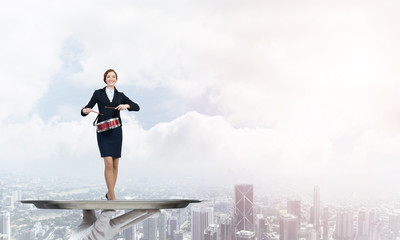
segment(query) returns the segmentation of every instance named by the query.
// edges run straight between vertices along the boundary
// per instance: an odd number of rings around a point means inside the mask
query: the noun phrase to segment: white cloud
[[[397,64],[399,56],[396,3],[377,4],[367,1],[324,3],[283,1],[221,2],[204,1],[167,3],[153,1],[144,3],[120,1],[111,5],[106,2],[90,1],[76,3],[64,1],[47,2],[5,1],[0,9],[0,28],[3,34],[0,40],[0,64],[2,68],[0,103],[0,120],[17,119],[16,123],[4,123],[1,131],[9,137],[1,139],[5,159],[17,159],[9,164],[19,169],[21,163],[28,166],[52,164],[60,158],[61,166],[92,164],[98,157],[91,121],[65,122],[58,120],[47,122],[31,113],[36,103],[43,97],[56,73],[63,72],[61,55],[64,41],[70,39],[82,48],[75,61],[82,66],[82,72],[76,73],[70,80],[79,88],[97,89],[102,83],[102,73],[111,66],[119,72],[118,88],[156,89],[161,87],[185,102],[198,104],[189,108],[201,111],[211,105],[218,116],[212,118],[191,111],[171,122],[161,123],[148,130],[142,129],[139,123],[127,118],[124,150],[131,167],[140,169],[164,167],[170,171],[175,171],[183,165],[186,172],[206,172],[250,168],[262,175],[268,169],[314,171],[342,164],[350,164],[354,170],[363,163],[376,167],[378,159],[396,167],[399,129],[399,74]],[[59,111],[73,113],[73,104],[59,103]]]
[[[234,128],[220,116],[210,117],[194,112],[190,112],[173,121],[166,123],[161,123],[148,130],[142,129],[132,117],[124,116],[124,145],[122,162],[125,169],[130,169],[134,172],[146,171],[159,175],[178,173],[183,170],[185,174],[195,174],[200,176],[225,174],[230,171],[239,171],[243,169],[254,170],[257,174],[262,174],[273,169],[287,168],[288,172],[295,165],[300,168],[303,162],[318,163],[324,154],[329,156],[329,142],[322,142],[317,139],[303,139],[299,137],[291,140],[292,136],[288,136],[275,131],[264,129]],[[64,169],[74,169],[85,172],[96,162],[99,162],[96,169],[101,169],[102,161],[99,156],[94,130],[91,124],[91,117],[85,118],[78,122],[61,122],[56,118],[46,124],[36,115],[30,120],[19,124],[13,124],[6,126],[2,130],[7,137],[2,139],[1,146],[5,149],[2,153],[4,163],[16,170],[25,170],[31,168],[47,168],[58,172]]]

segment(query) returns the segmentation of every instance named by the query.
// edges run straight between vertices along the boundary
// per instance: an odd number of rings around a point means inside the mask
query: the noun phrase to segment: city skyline
[[[271,191],[268,196],[259,195],[258,188],[251,188],[254,192],[253,215],[255,226],[253,230],[234,230],[236,187],[242,185],[242,190],[250,188],[251,184],[236,184],[227,189],[222,187],[217,191],[208,189],[169,185],[157,190],[144,191],[144,185],[138,185],[134,188],[128,185],[122,186],[124,190],[117,192],[123,199],[133,197],[137,199],[167,198],[169,196],[177,196],[174,198],[194,198],[205,199],[203,203],[191,205],[184,209],[176,210],[164,210],[157,216],[147,219],[130,230],[121,232],[116,239],[141,240],[183,240],[187,239],[196,240],[190,235],[194,232],[206,240],[270,240],[287,239],[291,240],[295,237],[300,240],[328,239],[345,240],[351,239],[360,240],[393,240],[396,236],[400,236],[400,206],[397,201],[388,199],[383,201],[372,200],[370,205],[354,200],[346,204],[341,201],[325,201],[325,193],[330,190],[319,187],[321,218],[321,224],[317,230],[314,226],[314,213],[308,210],[315,205],[314,200],[315,185],[308,186],[308,191],[300,195],[294,200],[288,197],[292,194],[288,189],[280,193]],[[71,233],[71,227],[80,223],[81,211],[63,210],[48,211],[39,209],[29,205],[23,205],[14,201],[20,198],[25,199],[33,193],[37,194],[35,198],[43,199],[47,192],[52,192],[57,200],[64,197],[70,199],[98,199],[100,194],[104,189],[100,186],[92,186],[85,192],[76,191],[64,179],[30,179],[30,183],[35,182],[39,185],[27,184],[28,180],[13,184],[12,178],[7,178],[1,183],[0,200],[2,216],[11,216],[4,219],[11,220],[11,236],[18,235],[17,239],[53,239],[52,236],[65,236]],[[28,234],[37,238],[25,238]],[[125,213],[121,211],[116,214]]]

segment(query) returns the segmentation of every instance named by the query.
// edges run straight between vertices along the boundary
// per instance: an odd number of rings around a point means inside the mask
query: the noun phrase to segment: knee
[[[114,160],[113,163],[113,168],[114,170],[118,170],[118,163],[119,163],[118,159],[116,160]]]
[[[109,161],[105,161],[105,169],[108,170],[113,170],[113,163]]]
[[[112,167],[113,167],[113,170],[118,170],[118,164],[114,163]]]

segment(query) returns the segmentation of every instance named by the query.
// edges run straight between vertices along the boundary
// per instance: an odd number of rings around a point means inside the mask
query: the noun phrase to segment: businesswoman
[[[106,87],[96,90],[88,103],[81,111],[81,116],[86,116],[92,112],[96,113],[98,115],[94,123],[97,129],[97,141],[101,156],[104,160],[105,168],[105,179],[108,190],[106,197],[109,200],[116,200],[114,189],[117,180],[119,160],[121,156],[122,140],[122,123],[120,115],[120,111],[126,110],[131,111],[139,111],[139,106],[114,87],[118,79],[117,73],[113,69],[109,69],[104,74],[104,80]],[[99,113],[92,110],[92,109],[96,103],[98,105]]]

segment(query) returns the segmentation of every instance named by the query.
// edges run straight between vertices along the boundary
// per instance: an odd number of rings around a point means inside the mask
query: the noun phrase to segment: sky
[[[2,172],[21,172],[29,175],[87,176],[103,180],[103,162],[98,151],[92,114],[84,118],[79,113],[96,89],[105,87],[101,76],[110,67],[118,72],[117,88],[141,106],[140,112],[122,112],[124,139],[119,178],[159,178],[195,177],[201,182],[244,182],[279,183],[283,182],[329,184],[338,188],[350,187],[364,190],[397,188],[400,153],[400,115],[399,48],[400,32],[398,28],[400,3],[396,1],[302,1],[286,0],[214,1],[208,0],[136,1],[45,1],[5,0],[0,3],[0,64],[2,72],[0,102],[0,147]]]

